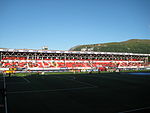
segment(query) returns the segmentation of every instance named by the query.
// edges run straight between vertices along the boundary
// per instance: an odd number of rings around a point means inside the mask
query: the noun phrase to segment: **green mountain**
[[[104,43],[97,44],[81,45],[76,46],[71,48],[70,50],[73,51],[90,51],[105,52],[121,52],[136,53],[141,53],[150,54],[150,40],[148,39],[131,39],[131,40],[120,42]]]

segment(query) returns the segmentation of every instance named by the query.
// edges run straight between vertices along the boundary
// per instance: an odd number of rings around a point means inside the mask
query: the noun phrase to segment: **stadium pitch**
[[[102,73],[100,74],[64,74],[36,75],[36,74],[28,76],[19,76],[7,77],[5,78],[7,93],[7,107],[8,113],[128,113],[145,113],[144,110],[149,112],[150,102],[150,75],[143,76],[137,75],[130,75],[126,73],[122,74],[118,73]],[[5,109],[3,107],[2,98],[0,98],[1,110],[2,113],[5,113]],[[0,77],[0,85],[3,86],[3,79],[4,78]]]

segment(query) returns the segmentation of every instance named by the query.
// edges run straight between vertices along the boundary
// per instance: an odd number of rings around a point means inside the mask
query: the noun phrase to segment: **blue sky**
[[[13,48],[22,49],[26,48],[31,49],[39,49],[46,44],[50,50],[67,50],[74,46],[84,44],[90,44],[110,42],[115,42],[124,41],[130,39],[150,39],[150,0],[0,0],[0,48]]]

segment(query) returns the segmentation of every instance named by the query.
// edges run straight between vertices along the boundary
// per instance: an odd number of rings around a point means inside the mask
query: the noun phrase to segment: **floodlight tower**
[[[44,46],[43,45],[42,50],[48,50],[48,46]]]

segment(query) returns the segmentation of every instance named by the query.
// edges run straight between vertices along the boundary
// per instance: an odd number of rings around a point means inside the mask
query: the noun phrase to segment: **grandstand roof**
[[[108,54],[119,55],[129,55],[144,56],[150,56],[150,54],[146,54],[132,53],[127,53],[113,52],[100,52],[86,51],[72,51],[58,50],[43,50],[29,49],[14,49],[4,48],[0,48],[0,52],[25,52],[40,53],[63,53],[78,54],[103,54],[110,55]]]

